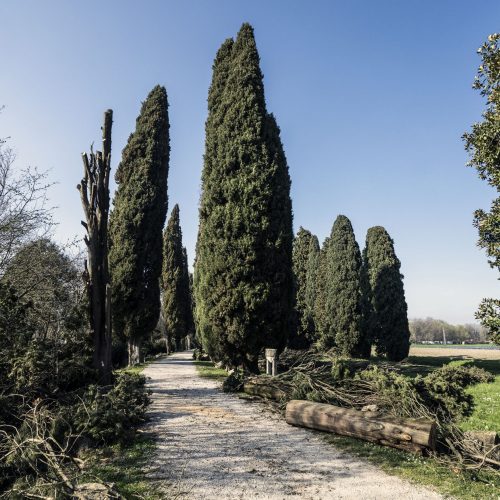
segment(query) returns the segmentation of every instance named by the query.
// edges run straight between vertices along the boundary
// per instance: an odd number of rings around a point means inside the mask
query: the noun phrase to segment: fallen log
[[[275,400],[279,401],[286,396],[286,392],[280,388],[269,385],[267,382],[263,384],[249,381],[244,383],[243,390],[246,393],[254,396],[258,396],[263,398]]]
[[[434,450],[436,437],[436,423],[426,419],[414,419],[383,416],[379,412],[363,411],[339,407],[332,405],[299,400],[291,400],[286,407],[286,422],[290,424],[357,438],[376,443],[420,454],[426,449]]]

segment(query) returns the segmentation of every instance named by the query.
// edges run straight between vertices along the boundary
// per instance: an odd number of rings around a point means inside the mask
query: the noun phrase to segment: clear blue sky
[[[485,103],[470,86],[480,61],[475,51],[490,33],[499,31],[500,5],[498,1],[421,0],[309,1],[277,0],[87,1],[83,2],[4,0],[0,3],[0,42],[1,52],[0,103],[6,106],[0,117],[0,137],[7,135],[18,154],[17,166],[35,165],[50,172],[51,180],[59,182],[50,192],[59,225],[55,235],[61,241],[82,234],[80,201],[75,187],[81,176],[80,154],[94,141],[98,144],[103,110],[114,109],[113,168],[117,163],[144,98],[155,83],[165,85],[169,94],[172,149],[169,180],[169,209],[179,202],[185,243],[192,263],[196,237],[207,96],[213,58],[223,39],[235,35],[244,20],[254,25],[263,70],[268,109],[277,116],[290,168],[295,230],[301,225],[317,234],[321,242],[329,233],[334,219],[340,212],[351,218],[360,246],[364,246],[366,230],[373,225],[384,225],[393,237],[402,265],[410,317],[434,316],[453,322],[472,321],[475,309],[483,296],[498,296],[497,273],[488,266],[484,253],[475,246],[477,235],[471,223],[474,208],[488,208],[495,193],[466,166],[467,157],[460,137],[480,115]]]

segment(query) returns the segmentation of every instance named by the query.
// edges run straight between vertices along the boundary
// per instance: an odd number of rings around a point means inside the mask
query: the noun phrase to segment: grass
[[[119,445],[93,450],[89,466],[85,471],[80,482],[88,481],[94,482],[97,478],[101,481],[114,484],[114,488],[125,498],[130,500],[141,499],[148,499],[153,500],[165,498],[160,492],[154,480],[146,478],[144,469],[148,463],[155,448],[154,438],[144,434],[137,434],[132,443],[125,445]]]
[[[164,498],[153,480],[148,480],[145,475],[145,468],[149,463],[156,446],[153,438],[147,434],[135,433],[132,442],[125,445],[115,445],[92,450],[92,455],[86,457],[88,464],[79,482],[93,482],[97,480],[114,485],[114,489],[120,493],[124,498],[133,500],[138,499],[147,499],[154,500]],[[117,369],[114,373],[130,373],[140,374],[149,363],[145,362],[137,365]]]
[[[478,476],[471,474],[464,474],[451,470],[448,466],[439,464],[435,459],[416,456],[405,452],[356,439],[325,433],[324,437],[326,441],[343,450],[375,465],[388,473],[431,488],[445,495],[449,495],[458,499],[498,499],[498,492],[500,488],[500,475],[492,473],[482,473]]]
[[[489,384],[483,383],[467,388],[467,392],[473,396],[475,405],[473,413],[467,420],[462,423],[461,427],[465,430],[476,430],[495,431],[500,432],[500,375],[497,375],[494,382]]]
[[[223,381],[227,378],[228,374],[224,369],[215,367],[213,362],[209,361],[193,361],[199,376],[204,378],[208,378],[219,381]]]
[[[140,374],[149,363],[150,362],[144,362],[146,363],[142,363],[131,366],[128,366],[114,371],[120,373],[126,372],[124,373],[133,373]]]

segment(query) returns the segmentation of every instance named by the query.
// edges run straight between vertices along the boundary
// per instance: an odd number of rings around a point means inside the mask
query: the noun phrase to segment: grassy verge
[[[137,374],[141,373],[144,369],[149,363],[150,362],[144,362],[146,363],[136,364],[138,365],[129,366],[115,370],[116,372],[137,373]]]
[[[91,454],[85,457],[88,464],[79,482],[92,482],[97,480],[113,485],[114,489],[124,498],[133,500],[138,499],[147,499],[156,500],[164,497],[159,491],[154,481],[146,477],[145,470],[149,463],[156,446],[152,436],[136,432],[131,442],[125,445],[116,445],[93,449]],[[114,373],[123,373],[140,374],[150,362],[146,362],[137,365],[121,368]]]
[[[193,361],[196,367],[197,372],[200,377],[208,378],[219,381],[223,382],[228,375],[226,370],[220,368],[216,368],[213,362],[209,361]]]
[[[125,445],[117,445],[96,450],[92,450],[92,457],[87,459],[91,462],[80,481],[88,481],[92,482],[98,479],[107,483],[112,483],[114,487],[124,498],[133,500],[138,499],[148,499],[153,500],[164,498],[157,487],[155,481],[145,476],[145,468],[148,464],[155,447],[153,437],[138,433],[131,444]]]
[[[443,494],[459,499],[498,499],[498,491],[500,491],[500,475],[492,473],[488,474],[482,473],[478,476],[471,474],[463,475],[450,469],[448,466],[439,464],[435,459],[420,457],[390,448],[380,446],[360,440],[331,434],[323,435],[326,441],[343,450],[375,465],[388,473],[431,488]]]

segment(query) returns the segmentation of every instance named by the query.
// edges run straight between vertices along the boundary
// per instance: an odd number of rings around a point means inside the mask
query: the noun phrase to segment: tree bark
[[[107,110],[104,114],[104,123],[102,129],[102,152],[98,151],[94,153],[92,147],[90,155],[82,154],[84,170],[84,176],[77,188],[80,192],[81,200],[86,220],[81,222],[88,234],[84,237],[88,256],[85,262],[84,279],[88,296],[89,308],[90,328],[94,346],[93,359],[93,364],[99,375],[99,381],[104,384],[110,384],[112,375],[111,350],[111,315],[110,288],[108,266],[108,224],[109,202],[109,187],[111,147],[112,110]]]
[[[286,422],[290,424],[362,439],[368,441],[421,454],[425,448],[435,450],[436,423],[430,420],[422,419],[407,419],[383,416],[376,412],[366,412],[324,404],[298,400],[292,400],[286,406]]]
[[[144,362],[141,346],[141,337],[135,338],[128,338],[128,355],[129,359],[128,362],[129,366],[133,366]]]

